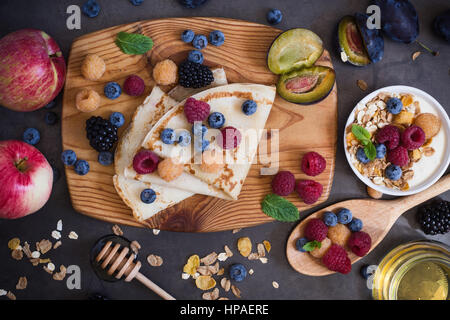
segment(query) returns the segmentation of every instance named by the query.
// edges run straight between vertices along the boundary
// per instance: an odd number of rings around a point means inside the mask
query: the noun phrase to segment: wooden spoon
[[[325,267],[320,260],[313,257],[308,253],[300,252],[296,249],[296,240],[304,235],[304,229],[311,218],[322,218],[322,214],[326,211],[331,211],[336,212],[342,208],[347,208],[352,211],[354,217],[361,219],[363,222],[363,231],[367,232],[371,237],[372,241],[371,251],[379,244],[389,231],[395,222],[403,213],[416,206],[450,189],[450,174],[442,178],[431,187],[417,194],[392,200],[377,200],[371,199],[349,200],[337,203],[320,210],[312,214],[299,223],[288,238],[286,252],[289,263],[295,270],[305,275],[318,276],[322,276],[334,273]],[[357,256],[348,250],[349,257],[353,263],[362,258]]]

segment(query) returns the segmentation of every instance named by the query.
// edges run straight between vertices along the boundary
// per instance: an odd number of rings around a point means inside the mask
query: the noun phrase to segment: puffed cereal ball
[[[351,231],[345,225],[338,223],[337,225],[328,228],[328,237],[331,241],[332,243],[337,244],[343,247],[346,245],[351,235]]]
[[[161,178],[168,182],[172,181],[179,177],[182,173],[184,168],[183,164],[177,161],[170,158],[166,158],[158,163],[158,173]]]
[[[103,59],[97,55],[95,54],[88,54],[85,58],[82,65],[81,70],[82,74],[86,79],[94,81],[99,80],[103,75],[106,69],[106,65]]]
[[[95,91],[91,89],[84,89],[77,93],[76,98],[76,107],[79,111],[86,112],[90,112],[94,111],[99,107],[100,103],[100,95]]]
[[[177,80],[178,67],[177,66],[172,60],[168,59],[161,61],[156,64],[153,70],[153,78],[158,85],[169,85],[175,83]]]

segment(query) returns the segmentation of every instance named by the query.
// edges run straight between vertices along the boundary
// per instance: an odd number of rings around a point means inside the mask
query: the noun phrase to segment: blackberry
[[[110,121],[99,116],[93,116],[86,121],[86,136],[90,143],[91,147],[100,152],[104,151],[108,151],[112,148],[114,143],[118,140],[117,132],[118,128],[110,122]]]
[[[210,85],[214,81],[214,77],[212,71],[206,66],[187,60],[182,62],[179,68],[179,84],[186,88],[201,88]]]
[[[439,201],[437,200],[429,204],[424,205],[419,208],[418,215],[418,220],[421,226],[421,229],[427,234],[433,235],[440,234],[444,234],[450,231],[450,202],[446,201]]]

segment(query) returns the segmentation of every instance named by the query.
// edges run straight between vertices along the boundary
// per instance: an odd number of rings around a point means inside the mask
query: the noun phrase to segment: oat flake
[[[279,288],[279,284],[275,281],[273,281],[272,284],[274,288],[278,289]]]
[[[190,278],[190,275],[187,273],[182,273],[182,276],[181,276],[183,280],[186,280]]]
[[[59,240],[61,237],[61,233],[59,231],[55,230],[53,230],[51,235],[55,240]]]
[[[153,229],[153,233],[154,235],[158,235],[160,232],[160,230],[158,229]]]
[[[5,296],[7,293],[7,291],[3,289],[0,289],[0,296]]]
[[[63,220],[58,220],[56,229],[58,230],[56,231],[62,231],[62,226],[63,228],[62,221]]]
[[[36,259],[40,257],[40,255],[41,255],[39,251],[33,251],[31,255],[31,257]]]
[[[74,240],[78,239],[78,236],[76,232],[72,231],[68,234],[70,235],[68,236],[69,238]]]

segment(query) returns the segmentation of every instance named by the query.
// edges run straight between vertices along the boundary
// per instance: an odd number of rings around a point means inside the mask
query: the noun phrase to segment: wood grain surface
[[[217,18],[172,18],[138,22],[106,29],[80,37],[73,42],[68,62],[68,69],[63,100],[62,129],[63,149],[73,149],[79,158],[89,161],[91,171],[85,176],[78,176],[71,167],[66,167],[66,175],[73,208],[83,214],[113,223],[154,228],[164,230],[190,232],[211,232],[252,226],[273,221],[261,211],[260,204],[264,196],[272,191],[270,184],[273,176],[261,175],[260,168],[271,166],[258,160],[252,166],[238,201],[228,201],[201,195],[196,195],[163,211],[144,222],[139,222],[134,219],[129,208],[125,205],[115,191],[112,180],[114,173],[113,166],[101,166],[97,160],[98,153],[90,147],[85,134],[85,121],[94,114],[107,118],[112,112],[119,111],[125,115],[126,123],[119,131],[119,136],[127,126],[134,111],[144,100],[154,85],[151,75],[152,65],[167,57],[178,63],[185,59],[192,46],[181,41],[180,35],[184,29],[193,29],[195,33],[208,35],[210,31],[218,29],[225,33],[226,41],[220,48],[210,45],[203,50],[206,66],[224,66],[229,83],[257,83],[269,85],[275,84],[277,79],[266,67],[266,54],[273,40],[281,31],[268,26],[237,20]],[[326,171],[313,179],[323,184],[323,194],[315,206],[325,201],[329,196],[334,172],[337,135],[337,91],[336,84],[329,96],[317,104],[304,106],[289,103],[277,96],[266,126],[271,129],[279,129],[279,152],[271,152],[271,160],[279,156],[276,162],[281,170],[291,170],[297,179],[308,179],[300,170],[301,155],[309,151],[319,152],[327,161]],[[154,48],[146,55],[126,55],[113,43],[119,31],[137,32],[150,36],[154,42]],[[108,100],[103,93],[105,82],[116,81],[122,85],[126,77],[134,73],[143,78],[147,86],[144,95],[134,98],[123,93],[117,100]],[[81,64],[88,53],[98,54],[106,61],[107,69],[102,78],[96,82],[85,79],[81,74]],[[92,113],[82,113],[75,108],[75,95],[83,88],[95,89],[101,96],[101,107]],[[288,197],[300,210],[309,209],[294,193]],[[325,51],[316,64],[332,66],[329,54]],[[267,136],[270,153],[271,140],[275,139],[276,133]],[[266,153],[261,150],[257,153],[259,158]]]

